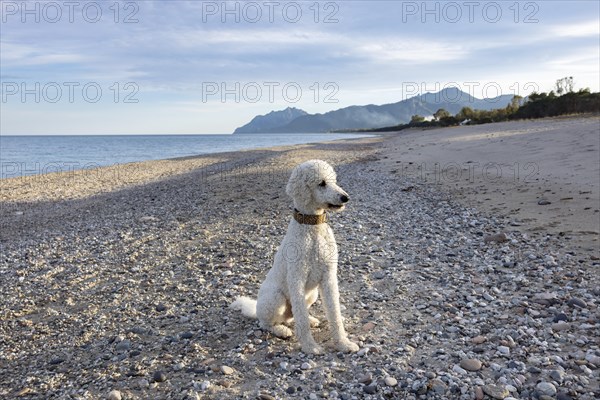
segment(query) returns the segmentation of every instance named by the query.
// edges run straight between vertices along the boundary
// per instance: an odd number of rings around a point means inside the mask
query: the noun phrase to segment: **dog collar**
[[[319,215],[311,215],[301,214],[298,210],[294,209],[293,217],[297,222],[301,224],[312,225],[317,225],[322,224],[327,222],[327,217],[326,213]]]

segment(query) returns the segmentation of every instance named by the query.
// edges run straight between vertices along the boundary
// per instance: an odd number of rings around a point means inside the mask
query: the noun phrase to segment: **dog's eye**
[[[324,180],[318,185],[321,187],[325,187],[326,185],[326,181]]]

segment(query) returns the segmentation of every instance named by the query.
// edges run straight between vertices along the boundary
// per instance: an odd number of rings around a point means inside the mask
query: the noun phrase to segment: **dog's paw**
[[[315,328],[319,326],[320,324],[320,320],[312,316],[309,316],[309,319],[311,328]]]
[[[283,325],[275,325],[271,327],[271,332],[276,336],[280,338],[286,339],[291,337],[293,333],[291,329]]]
[[[359,350],[359,346],[355,343],[347,339],[338,343],[337,343],[336,347],[338,351],[345,352],[356,352]]]
[[[302,345],[302,351],[307,354],[319,355],[324,353],[324,348],[315,343],[312,343],[307,345]]]

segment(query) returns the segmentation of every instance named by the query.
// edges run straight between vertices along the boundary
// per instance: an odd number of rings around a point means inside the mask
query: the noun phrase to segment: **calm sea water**
[[[0,136],[0,179],[20,176],[41,174],[62,171],[69,171],[138,161],[164,159],[202,154],[236,151],[265,147],[310,143],[329,140],[365,137],[370,135],[338,134],[237,134],[235,135],[146,135],[98,136]]]

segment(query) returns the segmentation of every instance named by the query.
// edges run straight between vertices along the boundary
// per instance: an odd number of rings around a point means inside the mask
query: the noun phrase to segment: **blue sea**
[[[303,144],[340,139],[367,137],[371,135],[348,134],[230,134],[228,135],[116,135],[92,136],[0,136],[0,179],[65,171],[69,171],[148,160],[164,159],[196,155],[235,151],[285,145]]]

